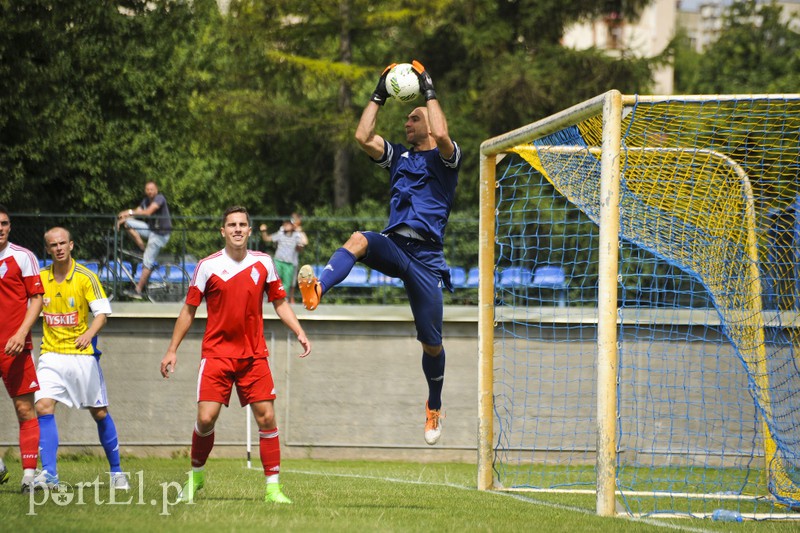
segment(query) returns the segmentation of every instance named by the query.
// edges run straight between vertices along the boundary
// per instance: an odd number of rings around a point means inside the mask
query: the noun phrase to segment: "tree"
[[[0,167],[6,186],[0,193],[0,200],[26,210],[112,212],[139,199],[145,179],[156,179],[179,215],[213,215],[233,203],[247,205],[253,213],[277,216],[299,209],[309,214],[319,206],[341,208],[367,198],[386,206],[389,188],[385,174],[354,146],[353,131],[382,69],[389,63],[419,59],[431,70],[455,140],[463,147],[465,156],[455,209],[472,212],[477,208],[478,146],[485,137],[523,125],[614,87],[639,91],[649,83],[649,62],[624,56],[615,60],[596,50],[577,52],[557,46],[565,25],[612,9],[633,15],[647,0],[616,3],[582,1],[563,4],[554,0],[393,0],[340,0],[336,3],[313,0],[233,0],[226,15],[220,14],[215,0],[109,0],[82,5],[66,0],[0,0]],[[380,112],[379,133],[390,139],[404,139],[403,122],[411,106],[392,100]]]
[[[11,0],[0,3],[0,167],[5,186],[0,192],[0,200],[19,210],[112,212],[140,198],[144,182],[153,178],[164,186],[180,176],[189,157],[182,141],[190,127],[185,103],[192,90],[190,77],[185,76],[196,31],[194,13],[188,4],[180,2],[92,2],[85,4],[62,0]]]
[[[758,4],[753,0],[734,2],[723,20],[723,28],[717,41],[708,47],[695,63],[690,61],[684,64],[677,79],[681,83],[675,87],[678,92],[719,94],[752,93],[784,93],[795,92],[800,84],[800,35],[792,29],[793,17],[784,17],[781,6],[774,4]]]

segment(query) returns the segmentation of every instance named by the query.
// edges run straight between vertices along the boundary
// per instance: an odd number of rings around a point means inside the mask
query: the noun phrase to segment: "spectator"
[[[34,392],[40,388],[31,353],[32,345],[31,328],[38,318],[43,306],[43,289],[39,275],[38,260],[31,251],[8,242],[11,226],[9,212],[5,206],[0,205],[0,291],[0,307],[3,317],[0,323],[0,344],[3,348],[0,358],[0,373],[7,391],[13,402],[19,425],[19,444],[23,473],[21,484],[21,492],[31,492],[35,487],[35,470],[38,459],[39,425],[34,406]],[[0,483],[6,483],[10,477],[3,464],[0,473]]]
[[[166,198],[159,191],[157,184],[153,181],[148,181],[145,186],[145,196],[137,208],[120,211],[118,218],[118,226],[123,225],[140,250],[144,251],[142,273],[134,290],[127,290],[123,293],[134,299],[143,300],[143,292],[157,259],[159,251],[169,240],[172,228],[171,218]],[[139,220],[136,216],[145,217],[145,220]],[[146,245],[144,239],[147,239]]]
[[[308,245],[308,239],[302,227],[302,217],[298,212],[293,212],[291,216],[291,220],[295,227],[295,231],[301,235],[302,243],[303,248]]]
[[[299,259],[299,254],[303,249],[307,241],[305,234],[297,229],[296,222],[301,220],[294,214],[290,219],[284,221],[277,232],[269,234],[267,225],[262,223],[259,227],[261,238],[265,243],[275,243],[276,248],[273,257],[276,268],[285,290],[289,291],[289,300],[292,305],[296,302],[294,296],[296,275]]]
[[[87,409],[97,425],[99,438],[109,462],[110,482],[115,489],[126,490],[130,489],[127,475],[121,470],[117,431],[109,411],[105,382],[99,364],[100,353],[96,346],[97,335],[106,323],[111,311],[110,303],[96,275],[87,268],[73,260],[71,254],[74,244],[68,229],[55,227],[45,233],[45,244],[54,262],[40,272],[40,278],[45,291],[43,313],[43,336],[37,370],[41,389],[35,393],[35,405],[40,427],[40,451],[42,470],[36,478],[37,483],[53,488],[58,487],[57,458],[59,438],[55,415],[56,402],[60,402],[69,407]],[[89,323],[90,311],[94,317]]]

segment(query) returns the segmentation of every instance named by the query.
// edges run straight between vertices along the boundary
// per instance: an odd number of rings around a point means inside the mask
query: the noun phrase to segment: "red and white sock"
[[[20,423],[19,436],[19,445],[22,465],[23,469],[36,469],[38,458],[38,449],[40,433],[38,419],[34,417]]]
[[[193,467],[198,468],[204,466],[210,453],[213,448],[215,435],[214,429],[202,435],[195,426],[192,437],[191,454],[191,463]]]
[[[259,430],[259,448],[261,461],[264,469],[264,474],[269,478],[278,475],[280,470],[280,452],[279,433],[277,428],[269,430]]]

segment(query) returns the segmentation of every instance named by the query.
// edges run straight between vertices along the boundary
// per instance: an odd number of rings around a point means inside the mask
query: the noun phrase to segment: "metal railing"
[[[63,226],[69,230],[75,243],[73,257],[82,262],[96,262],[101,266],[131,260],[129,251],[138,251],[124,231],[116,228],[116,215],[47,213],[34,214],[12,213],[12,229],[10,240],[33,251],[42,262],[49,259],[43,238],[44,233],[53,226]],[[173,216],[173,230],[169,243],[160,251],[159,262],[178,265],[191,275],[192,266],[200,259],[222,248],[224,244],[219,229],[221,224],[219,217],[197,217]],[[332,253],[344,243],[354,231],[365,230],[380,231],[386,224],[386,218],[321,218],[305,217],[303,227],[310,243],[300,255],[300,264],[324,265]],[[477,265],[478,220],[453,218],[448,225],[445,252],[449,265],[466,271]],[[364,283],[338,287],[326,295],[326,303],[402,304],[407,301],[402,285],[369,281]],[[262,242],[258,229],[260,223],[267,223],[270,232],[277,231],[283,221],[281,217],[252,216],[253,231],[249,248],[271,253],[275,250],[272,244]],[[445,290],[445,303],[449,305],[473,305],[477,303],[477,288],[461,285],[451,294]],[[129,284],[125,276],[112,276],[106,282],[108,291],[116,295],[121,293],[120,283]],[[299,302],[300,296],[298,291],[295,298]]]

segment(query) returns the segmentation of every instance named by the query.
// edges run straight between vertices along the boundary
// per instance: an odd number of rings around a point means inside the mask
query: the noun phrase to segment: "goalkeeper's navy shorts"
[[[425,344],[437,346],[442,344],[443,305],[442,287],[453,291],[448,267],[441,248],[416,239],[392,233],[385,234],[366,231],[362,233],[368,241],[367,254],[359,261],[367,266],[388,276],[398,278],[403,281],[415,322],[417,333],[417,340]]]

